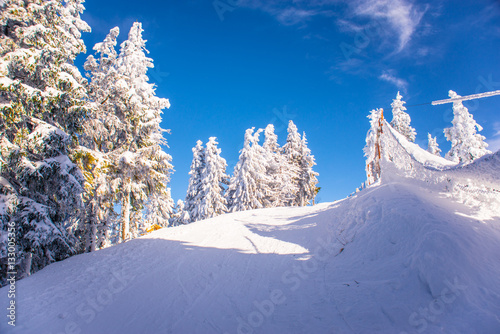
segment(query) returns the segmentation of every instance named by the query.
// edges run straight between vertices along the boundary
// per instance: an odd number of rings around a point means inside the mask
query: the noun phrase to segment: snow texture
[[[69,329],[89,333],[429,333],[500,333],[500,195],[500,153],[485,156],[467,165],[457,165],[419,148],[384,122],[380,140],[382,151],[380,180],[349,198],[310,207],[262,209],[229,214],[183,226],[160,230],[126,243],[56,263],[17,283],[18,322],[15,329],[0,321],[0,332],[5,333],[64,332]],[[6,287],[0,290],[0,308],[5,310],[8,300]]]

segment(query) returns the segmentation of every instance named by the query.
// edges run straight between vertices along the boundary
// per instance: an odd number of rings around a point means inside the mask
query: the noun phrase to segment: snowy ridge
[[[345,200],[308,207],[263,209],[232,213],[187,225],[160,230],[123,244],[56,263],[17,283],[18,320],[15,329],[0,321],[0,333],[68,333],[72,332],[93,333],[312,333],[500,333],[500,214],[494,189],[499,189],[499,153],[489,155],[467,166],[452,166],[442,159],[430,155],[396,134],[387,123],[381,138],[383,151],[381,181]],[[462,186],[480,188],[484,184],[489,197],[461,190]],[[6,287],[0,290],[0,308],[7,308]]]
[[[382,146],[385,158],[382,162],[382,177],[387,181],[401,176],[409,178],[416,182],[422,182],[428,187],[434,187],[436,191],[443,191],[456,200],[472,206],[488,215],[500,215],[500,151],[493,154],[486,155],[469,164],[457,164],[423,150],[418,145],[408,142],[405,137],[398,133],[386,122],[383,129],[389,129],[381,137]]]

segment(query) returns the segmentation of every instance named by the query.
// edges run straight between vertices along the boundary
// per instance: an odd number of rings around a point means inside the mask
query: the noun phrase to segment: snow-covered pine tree
[[[303,143],[301,137],[295,124],[290,119],[287,130],[288,134],[286,142],[282,149],[282,153],[287,162],[286,166],[289,174],[290,188],[294,193],[287,196],[290,200],[284,203],[287,206],[300,206],[301,204],[300,194],[301,180],[301,166],[303,162]]]
[[[217,146],[216,137],[210,137],[206,145],[205,154],[205,164],[201,171],[201,189],[200,198],[201,200],[198,204],[198,210],[194,210],[199,213],[199,218],[198,220],[211,218],[227,212],[227,201],[224,195],[225,191],[225,187],[229,182],[229,178],[226,172],[227,165],[226,160],[220,156],[221,150]]]
[[[290,181],[289,190],[294,191],[292,200],[287,203],[291,206],[304,206],[310,203],[314,198],[318,190],[317,185],[317,179],[318,173],[314,172],[312,168],[315,164],[314,157],[307,146],[307,142],[305,134],[301,137],[295,124],[290,119],[289,123],[287,141],[282,150],[283,154],[287,161],[286,169],[285,173],[290,175],[286,178]]]
[[[379,160],[380,160],[381,156],[380,137],[382,129],[383,115],[383,109],[375,109],[371,111],[369,116],[367,116],[370,120],[370,129],[367,134],[366,140],[366,144],[363,150],[366,158],[366,171],[367,179],[366,183],[369,185],[379,180],[381,172]]]
[[[451,141],[451,150],[444,156],[449,160],[459,163],[468,163],[482,156],[491,153],[488,149],[487,151],[488,144],[484,142],[485,137],[477,133],[477,131],[482,131],[482,127],[476,122],[461,101],[453,102],[453,111],[454,117],[452,121],[453,126],[449,128],[444,129],[444,133],[448,141]],[[456,92],[449,90],[449,98],[454,98],[461,97]]]
[[[196,146],[192,149],[193,155],[193,159],[191,164],[191,168],[189,173],[190,177],[186,197],[184,203],[184,208],[183,210],[187,212],[190,218],[190,221],[193,222],[201,219],[201,213],[198,211],[201,200],[202,188],[202,171],[205,166],[205,150],[202,141],[198,140]]]
[[[129,239],[130,214],[131,210],[142,212],[148,196],[161,196],[168,197],[167,184],[173,167],[170,162],[172,157],[164,152],[160,145],[167,145],[160,126],[162,109],[170,107],[168,99],[160,98],[155,95],[155,88],[153,84],[148,83],[147,70],[153,67],[153,60],[146,56],[145,40],[141,37],[143,31],[141,23],[135,22],[131,28],[127,40],[121,44],[121,50],[117,60],[117,70],[119,77],[117,84],[127,92],[122,103],[121,110],[115,113],[118,117],[123,111],[123,117],[122,121],[126,130],[124,142],[120,148],[109,154],[112,164],[114,179],[112,183],[112,188],[119,197],[121,206],[121,240]],[[135,218],[141,220],[142,216],[136,213]],[[136,225],[141,223],[136,221]]]
[[[96,52],[97,60],[92,54],[87,58],[84,67],[90,80],[88,87],[88,95],[91,107],[84,123],[84,130],[80,140],[81,145],[74,156],[85,177],[85,192],[83,196],[85,204],[85,214],[75,234],[79,240],[81,251],[93,251],[102,247],[110,242],[110,232],[117,216],[113,208],[115,196],[110,187],[111,175],[111,166],[113,162],[110,158],[113,151],[119,149],[124,142],[126,130],[119,116],[123,119],[122,99],[128,93],[120,86],[116,84],[119,78],[116,68],[117,64],[116,39],[120,30],[116,27],[110,31],[103,42],[96,44],[93,48]]]
[[[431,134],[429,132],[428,135],[428,146],[427,151],[437,156],[441,156],[440,154],[441,150],[439,147],[439,146],[435,137],[433,138]]]
[[[318,183],[317,177],[319,174],[313,170],[313,166],[316,165],[314,157],[311,152],[307,145],[307,141],[305,132],[303,132],[302,139],[302,145],[301,158],[299,167],[300,171],[300,175],[298,187],[298,202],[300,206],[304,206],[310,204],[314,199],[318,191],[317,183]]]
[[[83,120],[87,110],[84,100],[86,96],[85,81],[73,63],[76,56],[86,50],[80,35],[82,31],[90,31],[90,27],[79,17],[83,9],[82,0],[49,1],[25,0],[4,2],[0,12],[0,138],[1,151],[0,184],[0,207],[7,209],[0,213],[0,254],[2,266],[0,281],[5,283],[6,263],[6,242],[8,224],[14,227],[17,244],[17,261],[14,269],[20,278],[34,272],[55,261],[63,259],[75,253],[73,236],[67,231],[78,222],[82,205],[81,197],[83,178],[77,167],[69,158],[77,143]]]
[[[398,91],[396,99],[394,99],[391,105],[392,109],[393,118],[390,124],[393,128],[401,134],[405,136],[410,142],[415,142],[416,133],[415,129],[410,126],[411,119],[409,115],[405,111],[408,109],[403,105],[407,102],[402,101],[402,97]]]
[[[244,146],[240,154],[239,160],[234,169],[226,194],[228,205],[228,212],[234,212],[262,208],[268,205],[267,198],[271,191],[268,186],[269,184],[269,178],[266,174],[266,162],[264,149],[259,144],[259,135],[264,130],[260,129],[254,133],[254,127],[246,130],[245,135]]]
[[[293,176],[291,172],[291,169],[285,156],[281,154],[281,150],[277,142],[278,138],[274,131],[274,124],[269,124],[265,129],[265,140],[263,146],[262,146],[266,154],[266,160],[268,161],[266,165],[266,173],[268,177],[270,192],[265,201],[269,207],[278,207],[288,205],[295,197],[297,190],[293,182],[292,183]]]
[[[89,55],[84,65],[88,77],[90,78],[89,88],[89,97],[93,107],[85,122],[84,143],[86,147],[104,153],[109,153],[126,145],[127,131],[125,119],[127,115],[127,106],[125,103],[128,97],[127,87],[123,82],[124,78],[118,73],[118,55],[115,48],[117,43],[117,38],[119,34],[119,27],[112,28],[104,41],[96,44],[93,49],[96,51],[97,60],[93,55]]]

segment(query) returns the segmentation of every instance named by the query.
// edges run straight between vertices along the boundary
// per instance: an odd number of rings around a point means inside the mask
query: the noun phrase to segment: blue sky
[[[343,1],[331,0],[293,1],[209,0],[159,1],[87,0],[82,18],[92,27],[92,33],[83,36],[90,54],[95,43],[102,41],[111,28],[118,26],[120,30],[119,43],[125,39],[134,20],[142,22],[150,58],[154,58],[155,68],[149,72],[150,80],[157,84],[157,96],[170,98],[171,108],[165,111],[162,126],[172,131],[166,136],[175,169],[170,186],[175,200],[185,198],[193,147],[198,139],[206,143],[211,136],[217,137],[230,174],[237,161],[245,130],[251,127],[262,128],[271,122],[276,126],[280,144],[286,140],[286,122],[291,118],[301,131],[305,131],[312,151],[316,159],[321,190],[318,196],[320,202],[334,201],[348,195],[365,180],[364,159],[362,150],[369,125],[366,117],[371,109],[382,107],[391,120],[390,104],[400,90],[417,133],[417,143],[426,149],[428,132],[436,136],[441,149],[446,153],[450,146],[443,136],[443,128],[450,126],[452,117],[451,105],[433,106],[429,105],[411,106],[446,98],[450,89],[462,95],[500,89],[500,2],[493,0],[430,1],[392,0],[363,0]],[[482,133],[495,151],[500,148],[500,96],[464,103],[484,129]],[[79,55],[77,65],[82,65],[87,55]]]

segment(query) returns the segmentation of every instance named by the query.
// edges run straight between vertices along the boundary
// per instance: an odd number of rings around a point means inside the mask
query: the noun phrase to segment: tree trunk
[[[23,271],[20,276],[20,278],[25,278],[31,275],[32,257],[32,253],[30,252],[28,252],[25,257],[23,262]]]
[[[125,191],[122,202],[122,209],[121,207],[122,215],[122,221],[121,225],[122,232],[122,242],[123,242],[127,239],[129,234],[130,216],[130,191],[129,186],[126,186],[124,191]]]
[[[95,251],[97,247],[96,248],[97,238],[97,225],[96,227],[97,222],[94,221],[91,227],[91,237],[92,237],[90,245],[90,252],[94,252]]]

